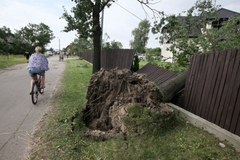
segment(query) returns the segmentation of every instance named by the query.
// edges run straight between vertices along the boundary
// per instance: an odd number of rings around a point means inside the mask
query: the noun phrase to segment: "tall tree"
[[[92,37],[93,39],[94,52],[93,61],[93,73],[98,71],[99,70],[101,66],[100,61],[101,63],[101,40],[102,30],[100,24],[100,14],[105,7],[110,7],[113,2],[114,4],[115,0],[71,0],[76,3],[76,6],[72,8],[71,12],[74,14],[72,15],[69,14],[65,8],[62,18],[63,17],[68,23],[65,29],[66,32],[74,30],[76,30],[80,37]],[[143,5],[147,5],[158,0],[136,0]]]
[[[73,0],[76,4],[76,6],[72,8],[73,16],[69,14],[68,13],[66,9],[65,10],[63,14],[63,18],[68,22],[68,24],[65,28],[66,32],[74,30],[76,30],[80,37],[83,38],[92,37],[93,39],[94,52],[93,65],[93,73],[99,70],[101,66],[100,62],[101,54],[101,40],[102,30],[100,24],[100,14],[105,7],[105,5],[109,7],[114,0],[102,0],[104,1],[98,0],[93,0],[95,1],[87,0]]]
[[[150,30],[150,25],[149,21],[145,19],[146,20],[141,21],[138,26],[138,28],[135,28],[132,32],[132,34],[134,38],[130,43],[131,48],[135,49],[138,53],[142,53],[145,52],[145,48],[147,44],[148,39],[149,39],[148,35]]]
[[[13,50],[13,45],[14,35],[11,31],[10,28],[5,27],[7,26],[2,26],[4,27],[0,28],[0,53],[11,53]]]
[[[29,24],[25,27],[21,28],[21,30],[17,33],[18,35],[21,39],[26,45],[27,49],[29,52],[34,51],[35,46],[41,46],[44,48],[54,37],[53,32],[48,25],[44,24],[45,23],[42,23],[38,24]]]

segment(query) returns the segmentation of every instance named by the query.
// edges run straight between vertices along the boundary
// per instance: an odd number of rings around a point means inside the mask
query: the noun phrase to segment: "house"
[[[216,28],[218,29],[222,27],[224,22],[225,22],[234,17],[238,15],[240,15],[238,12],[235,12],[224,8],[220,8],[222,9],[217,10],[216,14],[207,18],[208,23],[206,25],[205,29],[198,27],[195,28],[190,31],[189,38],[190,39],[198,37],[200,35],[205,33],[207,29],[211,29]],[[173,54],[169,49],[170,47],[176,43],[176,42],[171,41],[171,39],[168,33],[168,24],[162,28],[163,39],[162,50],[162,52],[161,53],[163,58],[166,62],[170,62],[173,63],[174,59]],[[189,24],[187,22],[187,17],[183,16],[179,16],[177,17],[176,18],[177,22],[184,26],[188,27]],[[198,21],[198,18],[200,17],[190,17],[194,20]],[[238,29],[240,29],[240,24],[237,25]]]

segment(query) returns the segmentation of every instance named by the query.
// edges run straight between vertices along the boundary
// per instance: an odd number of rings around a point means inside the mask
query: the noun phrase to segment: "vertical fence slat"
[[[237,71],[234,84],[235,82],[235,89],[233,90],[233,94],[231,98],[231,100],[229,106],[234,106],[233,110],[229,110],[227,117],[232,117],[231,122],[230,119],[227,119],[225,126],[226,128],[232,132],[234,132],[237,124],[237,120],[240,115],[240,50],[238,50],[236,60],[235,65],[239,65],[238,66],[236,69],[236,73]]]
[[[240,88],[238,85],[238,91],[236,100],[235,107],[232,117],[232,119],[230,125],[229,131],[233,133],[237,132],[235,131],[237,127],[238,124],[239,126],[238,119],[240,116]],[[237,79],[240,81],[240,78]],[[239,135],[240,137],[240,134]]]
[[[202,64],[201,66],[202,62],[202,56],[201,55],[197,56],[199,60],[197,61],[196,62],[196,69],[193,73],[193,75],[192,73],[193,79],[191,89],[192,91],[189,97],[190,98],[189,101],[188,106],[189,104],[188,108],[189,106],[189,111],[191,111],[193,113],[197,112],[196,111],[196,106],[194,106],[194,102],[196,101],[196,97],[197,95],[196,90],[198,86],[199,75],[197,74],[200,70],[201,72]]]
[[[227,92],[228,90],[230,77],[228,73],[229,72],[231,72],[232,67],[231,63],[233,59],[232,55],[229,50],[227,54],[227,58],[224,69],[222,82],[223,90],[220,96],[219,103],[219,107],[218,112],[215,123],[219,125],[220,125],[221,119],[221,117],[225,114],[224,109],[224,104],[226,100],[227,96]]]
[[[212,113],[213,113],[215,106],[212,104],[215,104],[217,98],[217,94],[219,89],[220,79],[219,77],[221,77],[222,70],[225,59],[226,54],[216,53],[218,54],[215,54],[214,62],[215,64],[211,69],[211,73],[213,80],[211,82],[210,88],[210,92],[208,94],[212,95],[210,96],[208,96],[208,98],[206,102],[206,106],[210,108],[206,115],[206,119],[210,121],[213,115]]]
[[[209,56],[208,67],[208,71],[206,79],[207,84],[206,82],[205,89],[203,94],[203,98],[201,102],[201,105],[204,106],[202,111],[200,115],[202,115],[202,117],[208,120],[208,113],[209,113],[211,109],[210,102],[213,97],[213,88],[214,88],[217,76],[217,72],[215,70],[218,63],[219,54],[212,54],[210,55]],[[209,79],[212,78],[212,79],[210,82]]]
[[[219,69],[217,77],[216,86],[214,89],[213,94],[213,98],[211,99],[210,106],[213,107],[212,113],[211,111],[209,115],[208,117],[210,118],[208,118],[211,122],[215,123],[215,120],[218,113],[217,113],[219,106],[219,97],[221,96],[222,90],[221,84],[222,80],[222,77],[224,69],[225,61],[226,63],[227,52],[222,52],[224,53],[219,53],[220,60],[219,63],[221,62],[223,63],[219,64]]]
[[[220,126],[223,128],[227,128],[224,126],[226,121],[231,121],[231,116],[227,117],[228,111],[229,113],[234,109],[234,105],[232,106],[229,105],[232,98],[233,94],[235,91],[234,87],[236,86],[236,82],[235,80],[237,72],[238,66],[238,64],[236,62],[236,52],[237,54],[236,50],[232,50],[231,53],[230,65],[229,66],[228,73],[227,77],[228,77],[226,84],[228,85],[226,91],[226,99],[223,104],[224,108],[223,109],[223,113],[220,120]]]
[[[223,68],[220,79],[219,78],[220,82],[219,88],[218,90],[216,99],[215,103],[212,104],[215,105],[216,108],[214,109],[213,116],[212,122],[216,123],[214,124],[219,124],[219,120],[222,112],[223,106],[221,104],[222,101],[224,101],[225,97],[223,96],[225,83],[226,79],[227,70],[229,62],[230,56],[231,55],[226,53],[226,59],[224,65],[223,63]]]
[[[196,66],[196,60],[197,60],[196,56],[192,56],[191,58],[191,62],[188,73],[187,77],[189,77],[186,80],[184,92],[183,108],[186,108],[184,109],[189,110],[190,106],[189,104],[190,98],[190,96],[192,92],[192,88],[191,88],[193,84],[191,83],[193,83],[194,73]]]
[[[208,71],[208,69],[207,64],[211,64],[212,63],[207,63],[209,58],[207,57],[209,56],[203,55],[202,54],[202,59],[201,70],[197,73],[199,73],[199,78],[197,82],[198,83],[198,87],[196,88],[197,90],[197,97],[195,102],[194,100],[194,106],[196,106],[196,109],[195,114],[200,115],[201,115],[201,111],[203,110],[203,106],[201,104],[202,98],[204,95],[203,93],[205,88],[204,87],[205,83],[206,85],[206,77],[207,77],[206,75]]]
[[[208,102],[208,98],[211,98],[211,95],[209,95],[209,91],[210,93],[212,89],[211,88],[213,80],[209,81],[210,78],[213,78],[214,73],[213,69],[214,69],[217,63],[215,59],[217,59],[217,55],[215,54],[206,55],[207,60],[206,62],[206,64],[207,62],[205,72],[206,72],[204,80],[203,92],[202,93],[201,100],[199,105],[202,106],[201,109],[200,116],[206,118],[210,108],[206,103]]]

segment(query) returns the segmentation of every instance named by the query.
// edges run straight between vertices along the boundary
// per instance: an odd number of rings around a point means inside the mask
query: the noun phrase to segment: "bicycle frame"
[[[32,85],[31,96],[32,102],[33,104],[37,104],[38,100],[38,96],[40,94],[38,93],[43,94],[44,90],[45,89],[41,88],[40,89],[41,81],[40,75],[36,75],[36,79]]]

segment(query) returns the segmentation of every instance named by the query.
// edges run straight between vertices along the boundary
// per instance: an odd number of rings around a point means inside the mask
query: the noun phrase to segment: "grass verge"
[[[63,84],[54,98],[53,105],[54,106],[43,123],[40,130],[35,134],[33,149],[30,154],[29,159],[69,160],[95,159],[130,160],[134,159],[143,160],[149,159],[170,160],[238,160],[240,156],[234,149],[229,146],[222,148],[219,145],[219,140],[212,135],[187,123],[183,120],[176,116],[173,121],[161,125],[162,123],[161,119],[157,113],[151,113],[140,106],[133,106],[129,108],[129,115],[123,120],[129,129],[129,133],[126,138],[120,137],[103,141],[84,137],[83,134],[86,129],[81,121],[78,122],[78,128],[72,132],[71,127],[70,120],[77,111],[80,114],[86,102],[85,96],[86,98],[87,89],[91,74],[91,66],[83,61],[79,60],[72,60],[67,62]]]
[[[8,56],[4,55],[0,55],[0,69],[12,66],[18,64],[22,63],[26,63],[26,58],[22,55],[10,55]]]

